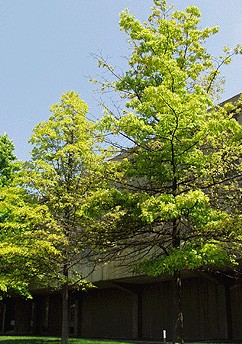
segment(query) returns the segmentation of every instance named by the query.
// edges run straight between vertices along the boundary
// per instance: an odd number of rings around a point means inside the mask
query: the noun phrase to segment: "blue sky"
[[[89,83],[89,76],[95,76],[101,72],[97,67],[97,63],[91,54],[102,54],[109,57],[111,62],[121,68],[124,64],[124,56],[128,55],[127,37],[118,29],[119,12],[127,8],[141,20],[145,20],[150,12],[150,8],[153,4],[152,0],[7,0],[0,0],[0,45],[1,49],[0,62],[0,135],[6,132],[14,143],[16,148],[15,152],[18,158],[24,160],[28,160],[31,147],[27,142],[32,132],[33,127],[39,122],[49,118],[49,106],[58,101],[62,93],[71,90],[77,91],[88,104],[92,115],[98,118],[103,114],[101,108],[97,107],[97,101],[98,95],[93,94],[95,87]],[[208,45],[209,52],[218,57],[224,45],[233,47],[236,43],[242,43],[242,0],[175,0],[168,3],[174,3],[176,8],[183,9],[189,5],[196,5],[201,9],[202,13],[201,27],[220,25],[220,32],[211,38]],[[225,91],[221,101],[241,92],[241,73],[242,61],[241,57],[236,57],[232,64],[224,69],[223,73],[226,77]]]

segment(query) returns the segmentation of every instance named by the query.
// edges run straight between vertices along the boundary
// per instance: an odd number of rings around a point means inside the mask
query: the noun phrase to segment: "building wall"
[[[14,332],[23,335],[27,334],[32,332],[32,328],[31,330],[32,324],[31,320],[32,312],[32,301],[28,301],[19,299],[17,303],[16,301],[15,308],[15,312],[14,316],[15,326]]]
[[[142,293],[142,337],[146,339],[161,339],[163,329],[167,330],[167,338],[169,339],[171,335],[173,326],[173,306],[172,285],[170,281],[162,283],[156,284],[149,284],[144,286]]]
[[[137,303],[135,294],[130,293],[116,288],[108,289],[104,289],[92,291],[88,291],[83,297],[82,310],[82,318],[81,335],[82,337],[103,338],[137,338]]]
[[[50,297],[51,296],[43,294],[45,295],[38,295],[34,296],[33,303],[34,301],[34,313],[33,320],[34,324],[33,329],[33,333],[36,335],[44,335],[49,333],[49,319],[50,321],[49,312],[49,301]]]
[[[226,313],[225,290],[224,286],[218,284],[205,279],[191,278],[183,281],[182,299],[183,303],[184,319],[184,335],[187,340],[227,339],[227,322]],[[143,327],[142,332],[143,338],[150,339],[161,339],[163,329],[167,330],[167,338],[172,341],[174,307],[173,302],[172,282],[166,282],[161,284],[152,284],[144,286],[143,295]]]
[[[61,331],[62,312],[61,301],[61,296],[58,294],[53,294],[49,299],[49,310],[48,329],[48,333],[51,333],[51,335],[56,336],[60,335]]]
[[[185,337],[189,338],[191,340],[195,340],[199,339],[208,340],[214,339],[218,340],[227,339],[228,335],[227,326],[225,291],[225,286],[213,281],[206,279],[199,278],[197,279],[191,279],[184,281],[183,292],[184,324]]]
[[[239,285],[231,289],[230,293],[231,297],[231,307],[232,327],[232,339],[239,340],[242,342],[242,286],[240,285]]]
[[[80,337],[95,338],[141,339],[162,341],[163,329],[167,331],[167,340],[172,341],[173,317],[174,311],[172,285],[171,281],[152,281],[144,283],[127,281],[117,281],[104,288],[94,288],[82,293],[78,292],[71,294],[70,301],[70,330],[72,335]],[[238,286],[232,287],[217,281],[202,276],[183,279],[182,297],[184,313],[184,333],[187,341],[200,340],[222,340],[233,339],[238,341],[242,339],[241,306],[242,288]],[[28,334],[61,336],[61,295],[57,293],[37,295],[30,301],[19,299],[7,299],[0,305],[0,318],[2,333],[13,334]]]

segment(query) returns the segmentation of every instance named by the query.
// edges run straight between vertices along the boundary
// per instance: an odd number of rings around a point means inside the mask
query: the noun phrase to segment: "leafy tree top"
[[[7,134],[2,135],[4,136],[0,136],[0,185],[2,186],[6,185],[12,180],[13,174],[15,167],[14,163],[16,160],[16,158],[13,152],[14,152],[14,146],[11,140],[8,138]]]
[[[121,13],[120,28],[128,35],[132,50],[127,71],[120,75],[104,59],[100,59],[100,65],[111,72],[111,81],[101,83],[102,89],[112,89],[119,94],[122,100],[123,110],[106,106],[104,110],[105,115],[100,122],[101,129],[110,134],[125,138],[127,143],[123,145],[121,139],[119,147],[123,153],[124,160],[118,159],[114,162],[123,173],[116,183],[120,188],[115,196],[117,204],[121,204],[119,221],[117,230],[122,243],[122,248],[135,247],[134,252],[140,251],[142,256],[149,251],[148,262],[153,256],[162,262],[155,274],[166,270],[170,272],[181,268],[176,257],[189,259],[188,251],[194,249],[196,258],[200,255],[204,259],[193,259],[191,254],[191,264],[183,265],[184,269],[189,267],[197,268],[232,261],[239,256],[241,232],[235,224],[241,221],[240,197],[242,168],[240,161],[242,129],[234,117],[237,105],[227,104],[222,107],[214,104],[220,93],[223,80],[220,76],[221,67],[229,63],[233,55],[241,53],[241,47],[238,46],[231,50],[225,47],[224,55],[216,59],[206,51],[205,42],[219,28],[210,28],[200,29],[200,10],[192,5],[182,11],[171,11],[165,1],[154,1],[155,5],[147,22],[142,23],[127,11]],[[208,258],[208,246],[214,254]],[[125,229],[129,235],[124,240],[125,234],[120,232]],[[167,266],[164,259],[169,260]]]

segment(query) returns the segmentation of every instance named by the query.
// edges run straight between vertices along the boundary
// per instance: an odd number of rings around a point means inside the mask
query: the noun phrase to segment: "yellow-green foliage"
[[[234,264],[241,255],[241,228],[235,225],[241,216],[241,147],[242,129],[234,117],[237,112],[242,110],[240,105],[227,104],[223,107],[216,106],[215,102],[221,93],[223,80],[220,76],[220,67],[229,63],[233,55],[241,53],[241,47],[237,46],[233,49],[225,48],[223,55],[216,59],[207,52],[205,45],[207,39],[218,31],[217,27],[201,29],[200,12],[196,6],[189,6],[183,11],[174,11],[163,1],[156,0],[147,22],[142,23],[126,10],[120,16],[120,28],[127,34],[131,48],[128,68],[116,81],[104,82],[101,89],[112,89],[120,94],[123,110],[118,112],[111,108],[105,108],[104,116],[100,123],[100,129],[109,134],[119,135],[130,143],[121,148],[126,159],[123,163],[116,159],[117,169],[123,173],[116,182],[118,188],[123,191],[112,210],[116,212],[118,237],[116,248],[121,243],[122,250],[133,247],[136,255],[139,250],[142,256],[148,254],[147,260],[141,266],[146,273],[156,274],[167,272],[172,273],[177,270]],[[114,76],[118,73],[105,61],[101,61],[100,66],[109,70]],[[126,231],[127,235],[121,235],[121,230]]]

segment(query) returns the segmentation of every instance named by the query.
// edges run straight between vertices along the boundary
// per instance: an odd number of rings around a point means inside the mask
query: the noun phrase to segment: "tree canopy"
[[[16,159],[16,158],[13,152],[14,150],[14,146],[12,142],[5,133],[3,136],[0,136],[0,182],[1,186],[3,186],[11,182],[11,180],[13,176],[14,169],[16,165],[14,163]]]
[[[13,293],[18,293],[26,297],[31,297],[29,287],[36,285],[41,285],[45,277],[52,268],[51,257],[55,256],[58,254],[52,243],[57,240],[57,236],[53,234],[53,222],[45,207],[33,201],[29,196],[22,186],[21,179],[22,168],[20,163],[15,159],[13,143],[5,135],[0,137],[0,174],[1,178],[0,187],[0,290],[2,295],[10,295]],[[51,227],[51,236],[49,231]]]
[[[122,174],[121,179],[114,181],[117,186],[114,201],[119,207],[117,211],[117,226],[112,231],[117,235],[116,247],[124,253],[126,248],[130,257],[130,248],[133,248],[134,258],[138,265],[138,270],[156,276],[165,273],[173,274],[176,293],[177,308],[174,335],[174,342],[183,343],[183,316],[181,306],[181,274],[183,270],[223,268],[236,265],[241,256],[241,147],[242,129],[234,117],[236,111],[241,111],[241,100],[237,105],[227,104],[222,107],[216,105],[223,81],[220,75],[220,67],[229,63],[233,55],[241,52],[241,48],[224,49],[224,55],[216,59],[207,52],[205,46],[206,40],[218,31],[217,27],[200,29],[200,10],[194,6],[189,6],[183,11],[171,11],[166,2],[156,0],[148,21],[143,24],[127,11],[120,14],[120,27],[128,36],[132,51],[128,61],[129,69],[120,76],[104,59],[100,59],[100,66],[106,68],[111,73],[110,82],[101,82],[102,90],[111,89],[120,94],[121,106],[112,108],[105,105],[105,115],[100,123],[100,128],[109,134],[125,138],[127,144],[113,144],[121,154],[120,159],[114,158],[114,163]]]
[[[96,133],[94,123],[86,118],[88,108],[85,102],[80,99],[78,94],[74,92],[67,92],[61,96],[61,102],[50,107],[51,114],[48,121],[39,123],[35,128],[30,141],[33,145],[32,158],[27,165],[27,172],[25,176],[25,184],[29,193],[48,209],[48,213],[52,217],[63,240],[57,246],[59,254],[53,266],[52,275],[55,287],[61,289],[63,298],[62,340],[63,344],[68,342],[68,295],[70,289],[84,289],[92,286],[85,279],[88,270],[82,271],[80,263],[87,265],[95,251],[101,247],[96,245],[102,240],[99,234],[90,218],[86,216],[84,209],[91,194],[96,192],[104,183],[101,171],[103,157],[97,153]]]
[[[179,11],[170,12],[165,1],[155,1],[155,5],[147,23],[143,24],[126,11],[121,14],[120,26],[129,36],[133,50],[129,60],[129,69],[114,82],[106,82],[101,86],[117,90],[126,103],[122,113],[115,113],[115,109],[105,108],[105,115],[100,124],[101,128],[107,132],[126,138],[132,145],[121,146],[121,158],[114,161],[123,172],[122,191],[125,197],[130,197],[131,207],[135,204],[136,210],[133,214],[133,220],[146,228],[157,229],[155,241],[166,257],[170,244],[173,252],[177,247],[181,255],[181,249],[192,243],[199,246],[206,231],[206,245],[208,245],[209,232],[220,238],[232,216],[239,216],[240,181],[241,177],[241,127],[234,117],[236,111],[241,111],[241,105],[226,104],[223,108],[214,103],[220,82],[219,69],[213,57],[207,53],[204,44],[210,35],[217,32],[217,28],[199,29],[200,14],[199,9],[193,6],[187,7],[185,12]],[[176,223],[179,234],[176,238],[176,229],[171,238],[168,228]],[[101,59],[100,65],[114,73],[114,69]],[[231,57],[220,58],[219,65],[229,63]],[[194,265],[204,265],[205,261],[199,260]],[[238,53],[238,47],[231,54]]]

